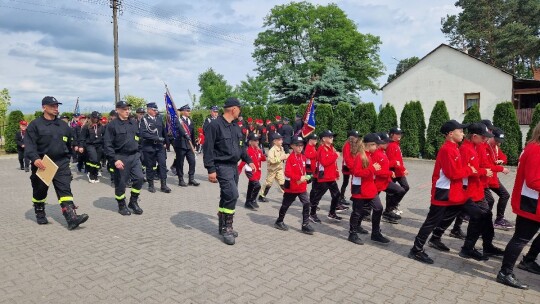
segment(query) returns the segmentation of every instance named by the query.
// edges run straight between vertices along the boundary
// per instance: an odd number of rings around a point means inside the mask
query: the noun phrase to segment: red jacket
[[[375,169],[373,166],[373,162],[368,152],[365,152],[369,160],[369,164],[367,168],[363,168],[362,161],[360,154],[356,155],[353,162],[353,167],[351,170],[353,176],[351,180],[351,193],[353,198],[362,199],[372,199],[376,197],[378,193],[377,188],[375,184]]]
[[[512,209],[514,213],[525,218],[539,222],[540,222],[540,205],[539,201],[540,185],[540,144],[536,143],[529,143],[525,148],[520,158],[511,200]]]
[[[306,169],[306,156],[302,154],[291,153],[286,161],[284,174],[285,178],[284,191],[287,193],[303,193],[307,191],[307,181],[299,182],[302,176],[304,176],[307,174]]]
[[[463,178],[463,185],[467,187],[466,192],[468,197],[470,197],[474,202],[478,202],[484,200],[484,183],[482,178],[485,178],[487,173],[486,168],[481,168],[481,157],[477,149],[485,152],[481,144],[476,145],[470,141],[465,139],[461,145],[459,149],[461,156],[462,162],[464,167],[468,167],[470,165],[476,169],[478,173],[472,173],[467,177]]]
[[[492,162],[491,157],[489,151],[489,144],[486,142],[476,145],[476,150],[480,159],[480,168],[486,169],[490,169],[494,171],[495,164]],[[486,176],[488,175],[484,175],[480,177],[484,188],[488,188],[489,177]]]
[[[405,173],[406,169],[404,165],[403,160],[402,154],[400,146],[400,142],[394,141],[393,141],[388,144],[388,146],[386,150],[386,154],[389,160],[390,169],[395,172],[395,176],[397,177],[401,177],[405,176],[404,171]],[[397,164],[399,161],[399,165]]]
[[[251,158],[256,168],[256,172],[253,172],[249,166],[244,166],[247,164],[243,161],[239,164],[238,168],[239,174],[243,168],[245,167],[245,171],[247,178],[248,176],[249,181],[259,181],[261,178],[261,169],[262,161],[266,161],[266,157],[262,152],[260,148],[254,148],[250,146],[247,149],[247,153]]]
[[[375,171],[375,183],[378,192],[384,191],[387,189],[388,185],[391,180],[392,172],[389,168],[389,161],[384,149],[380,148],[373,153],[372,158],[373,163],[379,163],[381,167],[380,171]]]
[[[491,161],[494,165],[492,168],[493,172],[493,176],[490,178],[488,178],[488,186],[491,188],[498,188],[500,187],[499,180],[497,174],[498,173],[503,171],[504,170],[504,166],[500,165],[498,165],[496,161],[501,160],[503,165],[507,163],[507,157],[500,148],[500,147],[496,145],[494,146],[488,145],[488,155]]]
[[[342,151],[342,171],[343,175],[350,175],[350,168],[347,164],[352,162],[353,161],[351,156],[350,153],[350,142],[347,140],[344,145]]]
[[[305,157],[306,155],[306,169],[307,173],[312,174],[314,174],[316,170],[317,158],[317,150],[315,145],[311,145],[307,144],[305,147],[304,152]]]
[[[446,140],[439,150],[437,154],[435,165],[432,177],[431,204],[439,206],[448,206],[464,204],[468,198],[464,189],[463,188],[463,178],[467,177],[472,173],[472,169],[467,166],[463,166],[459,149],[457,144]]]
[[[317,153],[317,182],[329,182],[336,181],[339,177],[339,173],[337,165],[338,154],[332,146],[329,147],[323,144],[318,148]]]

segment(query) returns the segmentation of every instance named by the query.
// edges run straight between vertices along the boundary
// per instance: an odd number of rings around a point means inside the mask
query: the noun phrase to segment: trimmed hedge
[[[341,150],[344,144],[347,139],[347,134],[351,127],[351,120],[352,112],[350,103],[341,102],[337,104],[335,109],[332,124],[332,131],[338,135],[334,140],[334,145],[336,149]]]
[[[426,138],[426,142],[424,154],[424,157],[430,159],[436,159],[437,152],[445,140],[444,136],[440,132],[440,128],[446,121],[450,120],[448,111],[446,107],[445,102],[441,100],[442,101],[437,101],[431,113],[428,126]]]
[[[295,118],[296,112],[296,107],[292,104],[287,104],[286,106],[285,104],[281,110],[282,115],[281,113],[282,118],[286,117],[290,119],[291,124],[293,123]]]
[[[377,124],[377,132],[388,132],[390,129],[398,126],[397,120],[397,116],[396,111],[393,105],[387,103],[381,110],[378,115]]]
[[[377,126],[377,115],[375,107],[373,103],[358,103],[354,109],[352,120],[352,125],[351,129],[357,130],[361,135],[365,135],[371,133],[376,132]]]
[[[476,123],[481,121],[482,120],[478,105],[476,104],[475,104],[472,106],[466,111],[465,116],[462,123],[465,124],[472,123]]]
[[[532,133],[537,124],[540,123],[540,103],[536,105],[533,113],[531,123],[529,126],[529,130],[527,133],[526,140],[528,141],[531,139]]]
[[[5,149],[6,153],[17,153],[17,146],[15,138],[16,133],[19,129],[19,122],[24,119],[24,114],[18,110],[14,110],[8,115],[8,119],[6,128],[5,133]]]
[[[247,106],[243,106],[241,109],[241,113],[242,117],[246,122],[247,120],[247,118],[252,116],[252,107]]]
[[[275,122],[275,117],[279,115],[280,117],[281,115],[281,108],[279,105],[275,104],[272,104],[267,107],[265,118],[268,119],[269,119],[273,122]]]
[[[330,104],[316,104],[315,114],[316,122],[316,134],[320,134],[322,132],[326,130],[331,130],[333,116],[333,112],[332,107]]]
[[[502,129],[505,133],[505,141],[502,143],[501,148],[508,158],[508,164],[513,165],[517,165],[522,146],[522,135],[517,118],[516,112],[512,103],[513,102],[504,102],[498,104],[494,110],[493,123],[496,126]]]
[[[405,104],[405,105],[400,117],[401,127],[404,133],[404,134],[401,140],[401,149],[404,156],[409,157],[418,157],[420,153],[419,144],[419,131],[418,116],[416,112],[416,108],[412,101]]]
[[[193,121],[196,133],[198,128],[202,128],[204,121],[209,114],[209,111],[205,110],[194,110],[193,112],[192,110],[191,118]]]
[[[257,105],[252,108],[251,116],[255,122],[256,119],[264,119],[265,115],[266,115],[266,111],[265,107],[261,105]],[[245,116],[244,119],[246,119]]]
[[[424,153],[426,138],[426,128],[425,117],[423,109],[420,101],[413,101],[412,104],[415,109],[416,114],[417,118],[418,128],[418,134],[419,150],[421,155],[421,157]]]

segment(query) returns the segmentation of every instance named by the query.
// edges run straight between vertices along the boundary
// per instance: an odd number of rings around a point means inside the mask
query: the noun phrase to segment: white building
[[[425,56],[419,62],[404,73],[382,87],[383,97],[383,107],[387,102],[394,106],[399,117],[406,102],[413,100],[419,100],[422,104],[425,113],[426,125],[428,124],[430,114],[437,100],[445,101],[451,119],[462,121],[468,108],[474,104],[478,104],[482,118],[493,120],[493,115],[496,105],[501,102],[512,101],[517,111],[522,130],[526,133],[531,119],[532,111],[536,104],[540,102],[540,73],[534,77],[538,80],[529,80],[519,79],[504,71],[445,44],[441,45]]]

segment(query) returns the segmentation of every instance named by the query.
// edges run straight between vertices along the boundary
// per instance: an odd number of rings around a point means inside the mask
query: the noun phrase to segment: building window
[[[478,105],[479,108],[480,106],[480,93],[465,93],[464,96],[464,112],[465,112],[474,105]]]

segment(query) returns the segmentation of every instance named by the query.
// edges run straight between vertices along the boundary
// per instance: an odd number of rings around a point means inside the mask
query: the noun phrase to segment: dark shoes
[[[462,240],[466,238],[466,234],[460,229],[456,229],[458,230],[451,230],[451,233],[450,231],[449,236],[454,238],[461,239],[463,239]]]
[[[118,201],[119,210],[118,211],[121,215],[126,216],[132,215],[131,214],[131,213],[127,207],[125,201],[126,200],[120,200],[122,201]]]
[[[397,224],[399,223],[397,219],[393,216],[393,213],[383,213],[382,218],[383,221],[393,224]]]
[[[188,185],[193,186],[198,186],[201,184],[193,179],[191,179],[188,181]]]
[[[309,220],[313,222],[313,223],[317,223],[320,224],[321,222],[321,221],[315,213],[314,215],[310,215]]]
[[[528,285],[522,283],[517,279],[516,279],[514,274],[513,273],[506,275],[505,275],[501,272],[500,271],[497,275],[496,281],[505,285],[520,289],[528,289]]]
[[[415,251],[412,249],[411,249],[408,255],[409,258],[413,259],[426,264],[433,264],[434,262],[423,250],[421,251]]]
[[[357,228],[357,232],[360,234],[369,234],[369,231],[360,226],[358,227]]]
[[[139,206],[137,200],[138,199],[130,199],[130,201],[128,205],[129,208],[132,209],[135,214],[139,215],[143,213],[143,211]]]
[[[251,203],[253,202],[247,201],[244,206],[247,209],[255,211],[258,209]]]
[[[349,241],[358,245],[363,245],[364,243],[360,238],[356,232],[350,232],[349,235],[348,239]]]
[[[489,257],[481,253],[481,252],[474,248],[470,249],[465,249],[467,248],[462,247],[461,251],[459,252],[459,256],[463,258],[469,259],[471,258],[478,261],[485,261],[489,260]]]
[[[310,223],[303,225],[302,224],[301,231],[304,233],[309,235],[313,235],[314,233],[314,229],[308,224]]]
[[[484,247],[483,250],[483,255],[489,257],[503,257],[504,255],[504,250],[503,250],[492,245],[489,247]]]
[[[259,194],[258,201],[261,202],[269,202],[269,200],[267,198],[260,195]]]
[[[526,261],[524,258],[518,265],[517,267],[520,269],[536,274],[540,275],[540,265],[533,260],[534,261]]]
[[[329,213],[327,217],[328,219],[336,221],[341,221],[342,219],[342,218],[338,216],[334,213]]]
[[[431,238],[428,243],[429,246],[434,248],[440,251],[442,251],[446,252],[450,251],[450,248],[445,245],[440,239],[437,239]]]
[[[282,222],[275,222],[274,226],[275,228],[283,231],[287,231],[289,229],[288,226],[281,221]]]
[[[48,223],[48,221],[46,217],[45,208],[45,203],[34,203],[34,207],[36,216],[36,220],[39,225],[49,224]]]
[[[188,186],[183,179],[179,179],[179,181],[178,186],[182,187],[186,187]]]
[[[349,207],[345,206],[341,204],[339,204],[336,208],[336,212],[339,213],[349,210]]]
[[[377,242],[383,244],[387,244],[391,241],[389,239],[383,236],[381,232],[372,232],[371,236],[371,240],[375,242]]]

